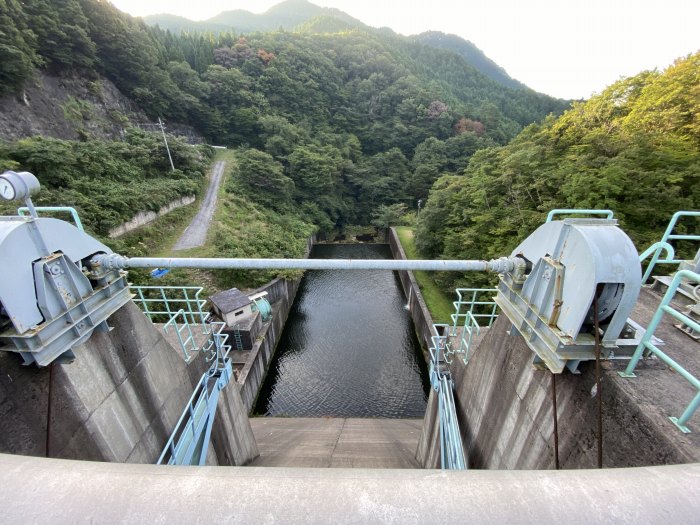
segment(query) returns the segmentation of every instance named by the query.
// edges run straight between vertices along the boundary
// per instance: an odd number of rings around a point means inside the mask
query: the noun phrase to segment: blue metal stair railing
[[[441,469],[463,470],[467,468],[459,429],[453,392],[453,383],[450,372],[447,368],[449,347],[448,341],[450,325],[444,324],[433,324],[434,331],[437,335],[431,337],[432,345],[429,351],[431,356],[430,373],[431,386],[438,394],[438,410],[440,435]],[[444,335],[440,335],[439,327]]]
[[[72,207],[60,206],[37,206],[33,208],[37,212],[65,212],[70,213],[73,219],[76,226],[80,231],[85,231],[78,213],[76,209]],[[26,216],[30,215],[30,211],[28,207],[21,207],[17,209],[18,216]]]
[[[697,391],[696,395],[679,418],[673,417],[668,418],[683,432],[688,433],[692,432],[687,426],[688,421],[700,405],[700,380],[694,376],[652,343],[652,337],[664,314],[668,314],[694,330],[700,331],[700,324],[686,315],[672,308],[670,304],[682,280],[686,279],[692,282],[700,283],[700,274],[695,273],[688,270],[681,270],[676,273],[668,289],[624,372],[618,372],[620,376],[628,378],[636,377],[634,371],[644,352],[651,352],[687,380]]]
[[[227,357],[231,349],[226,343],[228,336],[223,332],[224,322],[211,323],[211,344],[205,345],[204,350],[210,354],[206,358],[213,362],[209,369],[202,375],[158,460],[156,464],[181,465],[205,465],[210,440],[220,392],[227,386],[233,376],[231,360]]]

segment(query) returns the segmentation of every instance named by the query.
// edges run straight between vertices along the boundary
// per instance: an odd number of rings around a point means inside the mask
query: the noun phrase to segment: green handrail
[[[672,255],[670,260],[659,260],[659,256],[664,248],[663,244],[668,244],[668,240],[692,240],[696,241],[700,240],[700,235],[683,235],[673,234],[673,231],[678,221],[681,217],[700,217],[700,211],[677,211],[672,217],[664,233],[660,242],[653,246],[659,245],[654,253],[653,257],[642,278],[643,285],[650,277],[656,263],[669,264],[678,264],[683,261],[674,259]]]
[[[674,417],[668,418],[683,432],[688,434],[692,431],[686,426],[687,422],[700,405],[700,380],[694,376],[657,347],[650,341],[664,314],[668,314],[695,330],[700,332],[700,324],[684,314],[672,308],[670,304],[683,278],[696,282],[700,282],[700,274],[695,273],[688,270],[683,270],[676,273],[670,285],[632,357],[625,371],[617,373],[622,377],[629,378],[636,377],[634,371],[644,352],[649,351],[655,355],[690,383],[698,391],[679,419]]]
[[[51,212],[67,212],[71,214],[76,226],[80,231],[84,231],[82,223],[76,209],[72,207],[53,207],[41,206],[33,208],[38,212],[40,211]],[[17,211],[19,216],[25,216],[30,214],[29,207],[20,207]]]

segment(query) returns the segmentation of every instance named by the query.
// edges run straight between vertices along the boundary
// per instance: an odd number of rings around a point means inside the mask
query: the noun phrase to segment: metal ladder
[[[243,347],[242,336],[241,336],[239,324],[235,324],[233,328],[233,332],[236,350],[239,351],[243,350]]]

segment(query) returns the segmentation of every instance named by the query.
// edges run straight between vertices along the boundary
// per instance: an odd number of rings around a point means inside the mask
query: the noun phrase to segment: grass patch
[[[451,323],[450,315],[455,311],[451,301],[436,284],[429,272],[423,271],[415,271],[413,272],[434,323]],[[421,259],[415,246],[413,230],[409,227],[405,226],[400,226],[395,228],[397,232],[399,239],[408,259]]]

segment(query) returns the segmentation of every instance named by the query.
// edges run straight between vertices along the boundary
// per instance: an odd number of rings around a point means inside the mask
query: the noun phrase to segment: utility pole
[[[165,128],[162,121],[160,117],[158,117],[158,123],[162,133],[166,149],[171,166],[172,171],[176,171],[175,170],[171,154],[169,148],[165,132]]]

